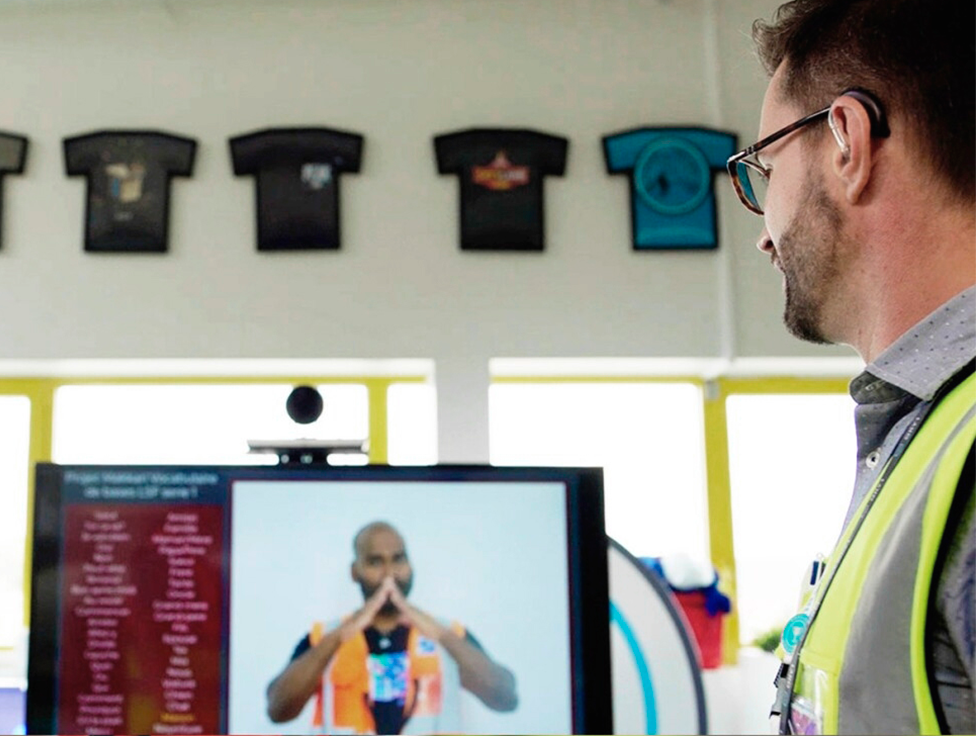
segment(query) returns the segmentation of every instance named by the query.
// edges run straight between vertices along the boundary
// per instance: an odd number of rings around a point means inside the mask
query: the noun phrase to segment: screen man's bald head
[[[403,537],[396,528],[388,522],[382,521],[374,521],[361,528],[354,537],[353,542],[353,548],[354,554],[357,559],[362,557],[365,553],[366,548],[373,535],[379,532],[386,532],[394,534],[403,543]]]

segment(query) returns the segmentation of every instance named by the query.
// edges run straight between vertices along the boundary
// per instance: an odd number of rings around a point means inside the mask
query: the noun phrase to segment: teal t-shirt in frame
[[[737,137],[731,133],[700,128],[674,127],[644,127],[605,136],[603,142],[607,168],[610,174],[627,173],[630,177],[630,186],[633,244],[634,250],[681,249],[713,249],[718,247],[716,207],[713,182],[715,173],[725,171],[726,160],[736,151]]]

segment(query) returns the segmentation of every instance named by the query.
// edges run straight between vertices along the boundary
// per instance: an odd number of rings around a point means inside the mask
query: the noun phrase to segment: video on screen
[[[55,641],[32,634],[31,668],[36,675],[51,667],[48,709],[42,692],[28,693],[29,726],[61,733],[530,733],[573,732],[581,697],[574,679],[574,645],[579,648],[580,614],[573,602],[573,561],[566,481],[447,477],[396,477],[359,469],[345,477],[221,468],[106,468],[58,467],[60,511],[56,532],[55,581],[44,575],[45,553],[35,559],[38,616],[54,623]]]

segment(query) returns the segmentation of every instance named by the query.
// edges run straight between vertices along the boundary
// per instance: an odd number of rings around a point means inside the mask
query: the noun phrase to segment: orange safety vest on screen
[[[315,696],[312,724],[314,730],[321,733],[327,726],[346,733],[369,734],[377,732],[369,702],[370,682],[367,665],[369,650],[365,634],[361,633],[340,646],[321,680]],[[407,640],[409,671],[404,711],[413,725],[421,725],[415,721],[431,720],[429,731],[438,731],[436,722],[444,708],[445,688],[459,688],[459,677],[455,663],[441,648],[422,636],[416,628],[410,627]],[[309,634],[310,645],[314,647],[324,636],[325,628],[321,622],[315,622]],[[465,637],[465,629],[455,622],[450,627],[458,636]],[[326,703],[327,686],[331,696]]]

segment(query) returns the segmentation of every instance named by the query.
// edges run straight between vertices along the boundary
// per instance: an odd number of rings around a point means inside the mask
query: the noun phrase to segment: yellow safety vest
[[[934,569],[963,466],[976,438],[976,378],[970,374],[938,403],[915,434],[878,494],[870,493],[844,532],[827,566],[828,572],[815,597],[812,619],[792,667],[793,689],[789,705],[789,730],[794,733],[939,733],[939,725],[928,680],[925,651],[926,619],[932,590]]]

